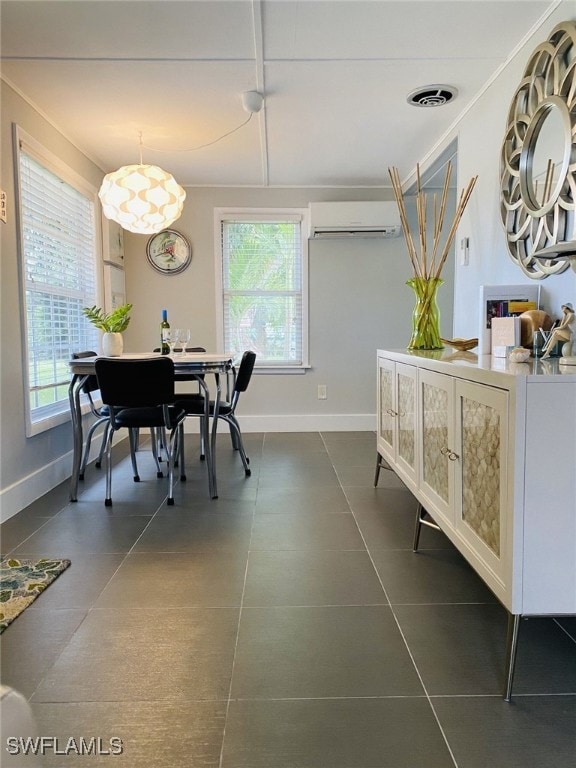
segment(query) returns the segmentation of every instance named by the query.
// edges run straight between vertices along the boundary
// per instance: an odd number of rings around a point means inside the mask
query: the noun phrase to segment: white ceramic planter
[[[121,333],[104,332],[102,338],[102,352],[104,356],[109,357],[120,356],[123,351],[123,338]]]

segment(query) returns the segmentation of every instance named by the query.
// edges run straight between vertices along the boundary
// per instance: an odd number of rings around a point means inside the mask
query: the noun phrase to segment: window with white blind
[[[221,278],[220,342],[225,350],[239,354],[249,349],[257,353],[256,366],[261,370],[301,372],[308,366],[307,225],[307,211],[296,210],[238,211],[219,209],[216,214],[219,271]]]
[[[96,252],[97,248],[95,217],[96,211],[95,192],[72,171],[20,131],[16,131],[18,142],[18,170],[22,311],[26,399],[27,435],[33,435],[65,420],[69,415],[68,390],[70,375],[68,363],[73,352],[98,348],[98,331],[82,316],[82,307],[97,304]]]

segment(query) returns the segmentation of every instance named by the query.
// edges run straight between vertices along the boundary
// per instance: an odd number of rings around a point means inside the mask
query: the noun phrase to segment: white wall
[[[69,423],[30,438],[25,435],[23,368],[17,240],[12,135],[12,123],[16,123],[91,183],[98,189],[102,176],[101,171],[4,82],[0,82],[1,110],[0,120],[1,142],[1,186],[7,194],[7,222],[0,224],[1,246],[0,273],[1,316],[0,419],[0,519],[5,519],[69,476],[71,471],[71,453],[72,437]]]
[[[312,370],[304,376],[258,376],[240,405],[245,428],[304,428],[319,428],[350,428],[372,424],[375,407],[375,348],[380,347],[404,347],[409,337],[413,298],[404,283],[410,273],[402,239],[394,241],[365,241],[352,244],[327,241],[310,245],[310,345]],[[66,477],[71,469],[71,432],[68,424],[31,438],[25,438],[18,278],[11,127],[13,120],[98,186],[103,173],[9,87],[2,83],[1,142],[1,186],[8,194],[8,223],[0,225],[2,253],[0,265],[1,315],[0,441],[0,517],[7,518]],[[531,282],[509,258],[499,214],[499,155],[508,106],[532,49],[545,39],[555,23],[576,17],[573,0],[567,0],[549,17],[437,149],[437,155],[456,135],[458,139],[458,178],[460,187],[473,175],[479,174],[479,181],[457,237],[470,237],[470,267],[456,267],[453,335],[466,337],[478,335],[478,286],[482,284]],[[194,249],[193,265],[179,277],[164,277],[152,271],[145,259],[145,237],[126,237],[127,297],[135,303],[134,320],[126,335],[126,349],[150,349],[156,346],[160,309],[167,306],[172,324],[189,324],[194,330],[194,341],[208,347],[215,345],[213,226],[213,208],[223,206],[306,206],[309,200],[391,198],[387,190],[335,190],[189,189],[185,212],[176,226],[190,238]],[[572,271],[541,281],[546,309],[556,314],[564,301],[576,302],[576,274]],[[443,334],[452,329],[450,272],[440,294]],[[328,384],[328,400],[317,401],[317,384]],[[422,147],[423,159],[432,148]]]
[[[375,429],[375,350],[379,347],[405,347],[410,337],[414,294],[404,283],[411,275],[404,239],[400,237],[392,240],[374,239],[310,241],[309,248],[310,370],[304,375],[256,375],[241,402],[242,425],[246,431],[276,430]],[[145,253],[147,237],[125,234],[125,252],[127,299],[134,303],[133,321],[125,335],[125,350],[153,349],[158,343],[160,312],[166,306],[172,327],[183,325],[193,329],[191,344],[216,349],[214,228],[213,213],[215,207],[304,207],[315,200],[391,199],[391,190],[339,189],[193,189],[188,189],[183,215],[173,226],[188,238],[193,248],[192,264],[184,273],[170,276],[159,274],[148,264]],[[439,300],[443,327],[452,330],[452,273],[448,267]],[[327,384],[328,400],[317,400],[318,384]]]
[[[410,336],[413,296],[404,281],[411,275],[402,238],[394,240],[323,241],[311,243],[309,255],[310,309],[310,357],[312,369],[304,375],[263,375],[255,377],[249,391],[242,398],[241,409],[244,429],[373,429],[375,425],[375,349],[382,346],[404,347]],[[8,223],[0,226],[2,240],[1,283],[0,468],[0,519],[6,519],[70,476],[72,433],[69,423],[30,438],[25,437],[22,349],[11,123],[16,123],[98,187],[103,173],[10,87],[2,83],[1,99],[2,105],[2,187],[8,195]],[[215,348],[216,338],[213,208],[226,206],[305,207],[310,200],[391,199],[391,190],[348,190],[244,189],[189,189],[184,213],[176,225],[191,241],[194,253],[191,267],[180,276],[162,276],[150,267],[145,256],[146,237],[126,234],[126,271],[127,299],[134,303],[133,321],[125,336],[126,350],[152,349],[157,345],[160,308],[168,307],[172,325],[190,325],[195,335],[192,342]],[[449,269],[439,302],[446,329],[451,327],[452,289]],[[317,384],[328,386],[328,400],[317,400]]]
[[[468,236],[470,240],[470,266],[457,267],[455,281],[455,335],[463,337],[476,337],[479,331],[479,284],[540,284],[544,308],[555,317],[561,316],[560,304],[570,300],[576,307],[576,273],[571,269],[559,275],[552,275],[541,281],[534,281],[526,276],[508,254],[504,230],[500,220],[499,197],[499,171],[500,151],[505,129],[509,106],[521,79],[532,50],[546,39],[553,27],[561,21],[576,20],[576,5],[573,0],[563,3],[532,36],[498,78],[486,91],[457,127],[458,145],[458,177],[461,184],[478,173],[478,182],[460,228],[459,237]]]

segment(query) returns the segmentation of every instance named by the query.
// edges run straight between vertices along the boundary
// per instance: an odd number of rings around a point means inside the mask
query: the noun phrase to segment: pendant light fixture
[[[172,175],[155,165],[146,165],[142,163],[142,137],[140,133],[140,163],[124,166],[105,176],[98,194],[102,204],[104,216],[116,222],[129,231],[141,234],[154,234],[168,227],[181,215],[186,192],[175,180]]]
[[[142,160],[143,141],[140,132],[140,163],[124,166],[104,177],[99,193],[105,217],[115,221],[128,231],[143,234],[154,234],[168,227],[181,215],[186,193],[171,175],[156,165],[143,165]],[[201,145],[187,149],[172,149],[171,152],[190,152],[206,148],[224,139],[244,127],[251,119],[253,115],[263,109],[264,97],[259,91],[246,91],[241,96],[243,109],[249,113],[249,117],[239,125],[216,139]],[[154,152],[167,151],[147,146],[146,149]]]

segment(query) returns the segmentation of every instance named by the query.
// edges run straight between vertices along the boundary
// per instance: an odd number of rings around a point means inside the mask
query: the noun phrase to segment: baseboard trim
[[[243,433],[278,432],[312,432],[323,431],[327,432],[340,431],[376,431],[376,414],[332,414],[322,415],[318,414],[260,415],[239,414],[239,420]],[[185,433],[199,433],[199,419],[187,419],[185,426]],[[227,429],[226,423],[220,422],[219,429]]]
[[[0,492],[0,522],[4,522],[13,516],[40,497],[70,477],[70,471],[72,460],[72,453],[70,452],[47,465],[26,476]]]
[[[239,418],[243,433],[280,432],[297,432],[372,431],[376,430],[376,414],[329,414],[249,415],[241,414]],[[4,522],[46,493],[70,477],[72,462],[72,450],[49,464],[42,467],[8,487],[0,491],[0,522]],[[185,426],[185,433],[199,433],[199,419],[186,419]],[[96,438],[92,443],[91,460],[95,459],[99,449],[100,440]],[[220,422],[219,431],[228,430],[226,423]]]
[[[0,523],[5,522],[23,509],[54,488],[71,477],[72,459],[72,450],[54,461],[36,470],[0,492]],[[92,441],[90,456],[90,461],[95,460],[100,448],[99,432]],[[118,433],[119,437],[114,439],[114,444],[126,438],[125,434]]]

